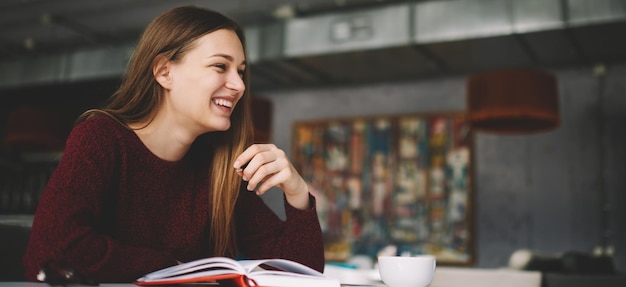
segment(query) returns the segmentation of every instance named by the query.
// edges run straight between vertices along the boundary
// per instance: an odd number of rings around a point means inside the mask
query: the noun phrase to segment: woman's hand
[[[247,148],[236,160],[233,166],[237,172],[247,184],[247,188],[250,192],[256,190],[256,194],[261,195],[275,185],[282,189],[289,204],[298,209],[305,209],[309,208],[309,197],[308,186],[292,165],[283,151],[272,144],[254,144]]]

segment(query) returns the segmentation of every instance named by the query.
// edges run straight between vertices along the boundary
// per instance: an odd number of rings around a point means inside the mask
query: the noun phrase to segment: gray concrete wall
[[[626,138],[623,126],[626,122],[626,66],[609,66],[604,84],[603,101],[603,121],[598,121],[599,102],[598,81],[594,78],[591,67],[553,71],[558,75],[562,124],[557,130],[545,133],[515,136],[505,136],[477,133],[475,139],[475,235],[477,252],[476,267],[499,267],[507,265],[511,252],[525,247],[540,252],[558,253],[568,251],[590,252],[602,244],[603,236],[615,250],[615,262],[619,269],[626,270]],[[447,78],[411,82],[378,84],[373,85],[285,91],[262,91],[255,94],[271,99],[274,105],[273,142],[291,156],[292,125],[297,121],[338,117],[398,114],[463,110],[465,106],[465,77]],[[277,202],[276,192],[266,198],[271,205]],[[609,205],[605,206],[603,188]],[[608,222],[608,227],[603,229],[603,222]]]

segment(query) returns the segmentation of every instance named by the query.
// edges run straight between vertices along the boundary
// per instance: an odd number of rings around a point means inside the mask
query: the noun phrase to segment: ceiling
[[[189,1],[157,0],[2,0],[0,7],[0,89],[52,83],[72,83],[84,80],[120,78],[135,41],[148,22],[167,8],[185,4],[191,4],[217,10],[235,19],[246,28],[253,90],[260,90],[357,84],[381,81],[398,81],[477,72],[496,69],[527,67],[557,67],[626,61],[626,0],[430,0],[201,0]]]
[[[76,45],[101,45],[134,39],[154,17],[169,8],[181,5],[194,5],[217,10],[235,19],[244,26],[273,21],[282,14],[286,17],[291,13],[302,15],[326,11],[351,9],[401,1],[395,0],[98,0],[1,0],[0,5],[0,26],[3,32],[0,38],[0,48],[4,56],[20,54],[26,50],[39,51],[70,47]]]

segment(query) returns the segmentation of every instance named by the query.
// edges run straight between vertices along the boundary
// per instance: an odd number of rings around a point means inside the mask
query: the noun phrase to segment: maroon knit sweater
[[[23,259],[27,280],[34,282],[41,265],[52,259],[72,266],[80,273],[99,282],[130,282],[149,272],[186,261],[212,256],[209,238],[210,210],[208,186],[209,181],[207,161],[198,159],[193,147],[184,159],[176,162],[164,161],[149,151],[135,134],[109,117],[98,117],[83,122],[74,128],[67,141],[64,153],[39,202],[27,249]],[[286,221],[282,221],[265,204],[259,196],[242,189],[235,212],[239,253],[248,258],[286,258],[300,262],[321,271],[324,265],[322,236],[313,197],[310,197],[313,207],[307,210],[299,210],[285,202]]]

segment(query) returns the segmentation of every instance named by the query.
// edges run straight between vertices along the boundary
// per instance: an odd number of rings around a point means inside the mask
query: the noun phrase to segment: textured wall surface
[[[478,133],[475,138],[475,186],[474,211],[477,267],[499,267],[507,265],[511,252],[524,248],[546,253],[559,253],[569,251],[591,252],[605,240],[614,247],[616,266],[621,270],[626,269],[626,136],[624,125],[626,121],[626,66],[609,66],[603,84],[595,77],[591,68],[555,70],[559,82],[561,125],[556,131],[521,136],[503,136]],[[280,91],[265,91],[257,94],[272,100],[274,104],[273,142],[291,155],[292,125],[297,121],[328,118],[463,110],[465,106],[465,77],[453,77],[410,82],[304,90]],[[273,192],[265,198],[270,204],[280,210],[278,192]]]

